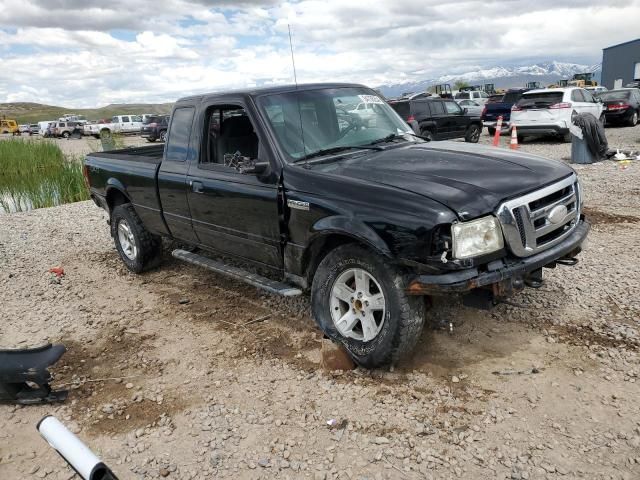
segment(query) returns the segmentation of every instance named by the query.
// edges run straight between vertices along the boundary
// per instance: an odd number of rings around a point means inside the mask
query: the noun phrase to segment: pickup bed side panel
[[[104,199],[109,197],[110,192],[114,189],[119,191],[131,202],[146,228],[153,233],[165,235],[169,234],[163,220],[161,208],[156,188],[156,176],[160,161],[141,161],[139,157],[132,156],[130,160],[126,158],[126,154],[111,154],[109,158],[102,154],[88,155],[86,162],[88,169],[89,179],[92,194],[100,196]]]

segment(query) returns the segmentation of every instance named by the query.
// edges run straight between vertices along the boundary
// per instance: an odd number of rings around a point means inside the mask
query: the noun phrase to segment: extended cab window
[[[243,158],[258,159],[259,141],[252,123],[245,109],[237,105],[212,106],[207,110],[206,117],[207,121],[205,138],[207,143],[202,150],[200,161],[201,166],[220,165],[232,167]]]
[[[166,160],[183,162],[187,159],[190,135],[195,109],[192,107],[186,107],[182,108],[177,108],[174,113],[169,133],[166,150]]]
[[[122,122],[125,123],[125,122],[129,122],[130,120],[128,116],[123,116],[122,118]]]

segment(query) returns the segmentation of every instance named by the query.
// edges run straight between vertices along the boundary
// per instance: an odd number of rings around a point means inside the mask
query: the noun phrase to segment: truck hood
[[[522,195],[567,177],[574,171],[561,162],[519,152],[459,142],[445,141],[406,145],[364,155],[344,158],[328,164],[320,164],[316,168],[327,173],[385,185],[418,194],[444,204],[455,212],[461,220],[468,220],[494,211],[504,200]]]

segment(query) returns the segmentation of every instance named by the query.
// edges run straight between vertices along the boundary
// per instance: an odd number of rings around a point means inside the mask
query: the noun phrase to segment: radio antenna
[[[300,126],[302,144],[303,148],[303,156],[307,156],[306,147],[302,118],[300,100],[298,91],[296,93],[296,101],[298,110]],[[296,91],[298,90],[298,86],[297,77],[292,39],[290,24],[288,24],[288,30],[290,47],[291,55]],[[308,159],[304,164],[304,168],[309,168]]]
[[[290,24],[288,24],[288,31],[290,47],[292,62],[294,76],[294,80],[296,87],[296,88],[298,87],[297,78],[297,77],[294,54],[292,42],[292,38]]]

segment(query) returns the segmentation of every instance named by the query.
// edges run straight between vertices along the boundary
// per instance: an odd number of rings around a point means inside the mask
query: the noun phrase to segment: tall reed
[[[79,159],[67,159],[58,146],[51,142],[31,141],[23,141],[18,139],[0,140],[0,211],[9,212],[23,211],[38,208],[49,207],[61,204],[84,200],[89,198],[82,174],[82,165]]]

